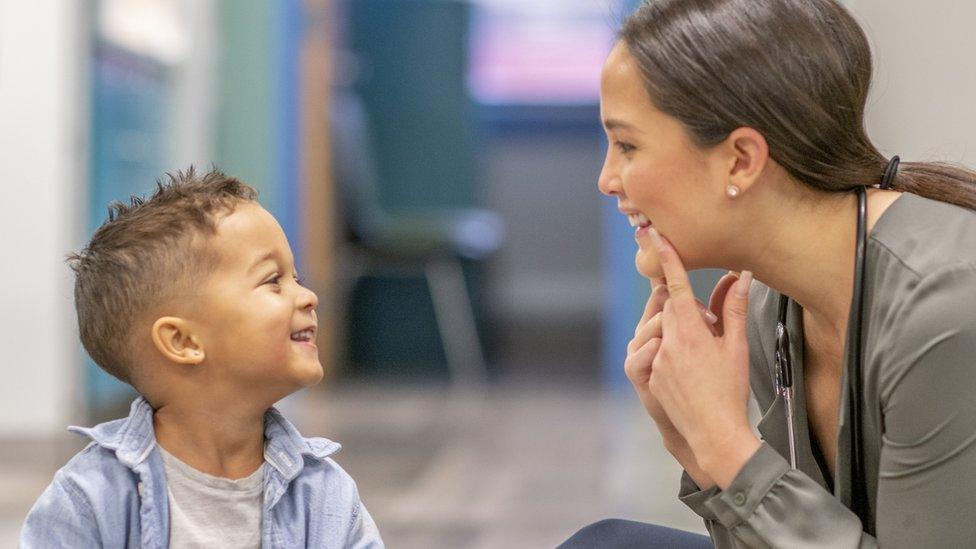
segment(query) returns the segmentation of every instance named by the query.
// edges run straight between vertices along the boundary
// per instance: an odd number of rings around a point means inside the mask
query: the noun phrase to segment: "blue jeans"
[[[558,549],[658,549],[714,549],[709,537],[655,525],[620,519],[606,519],[586,526],[560,545]]]

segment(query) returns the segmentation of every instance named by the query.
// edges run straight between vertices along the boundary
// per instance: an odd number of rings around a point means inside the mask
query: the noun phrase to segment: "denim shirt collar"
[[[97,445],[107,450],[108,454],[94,454],[96,459],[111,459],[110,455],[135,474],[138,480],[132,488],[138,493],[139,533],[139,545],[151,549],[164,549],[169,546],[169,506],[167,500],[166,475],[160,452],[155,450],[156,442],[153,421],[153,409],[144,397],[133,400],[128,417],[100,424],[90,428],[69,427],[69,431],[89,437]],[[272,510],[288,490],[292,482],[299,482],[307,463],[323,462],[327,471],[333,469],[327,462],[329,456],[341,448],[338,444],[323,438],[305,438],[275,408],[269,408],[264,415],[265,441],[265,491],[262,520],[262,532],[263,546],[274,546],[277,520],[271,516]],[[121,482],[122,490],[128,490],[127,483]],[[117,500],[127,498],[116,495]],[[101,509],[103,505],[96,505],[96,509]]]
[[[71,432],[87,436],[100,446],[113,451],[121,462],[130,468],[134,468],[139,464],[146,460],[155,445],[155,440],[153,424],[153,410],[145,398],[140,396],[131,403],[129,417],[99,424],[90,428],[72,426],[67,429]]]
[[[292,423],[287,420],[276,408],[272,407],[265,413],[265,460],[281,474],[286,482],[296,478],[304,467],[304,456],[309,456],[319,461],[324,461],[331,455],[338,451],[341,447],[338,443],[322,438],[306,438],[302,436]]]
[[[119,460],[129,468],[134,468],[146,460],[155,446],[155,437],[153,423],[153,409],[145,398],[140,396],[133,401],[127,418],[107,422],[88,428],[75,426],[69,427],[69,431],[89,437],[97,444],[107,449],[114,451]],[[265,460],[272,466],[288,481],[294,479],[304,467],[304,455],[323,461],[341,448],[339,444],[323,438],[305,438],[298,431],[278,410],[272,407],[265,414]]]

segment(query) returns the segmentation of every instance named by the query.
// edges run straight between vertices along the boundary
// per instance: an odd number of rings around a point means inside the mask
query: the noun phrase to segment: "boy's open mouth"
[[[292,333],[290,339],[297,342],[310,342],[314,339],[315,331],[315,327],[311,327]]]

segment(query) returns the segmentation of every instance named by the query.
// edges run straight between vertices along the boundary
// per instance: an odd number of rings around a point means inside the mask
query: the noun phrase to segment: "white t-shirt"
[[[175,549],[227,547],[259,549],[261,545],[261,522],[263,498],[264,464],[248,477],[237,480],[215,477],[196,470],[170,454],[159,446],[167,477],[168,497],[170,514],[169,547]]]

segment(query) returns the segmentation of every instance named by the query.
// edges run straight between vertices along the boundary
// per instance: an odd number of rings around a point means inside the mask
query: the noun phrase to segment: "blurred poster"
[[[476,0],[472,23],[470,58],[469,88],[474,99],[483,104],[537,104],[554,105],[593,104],[598,102],[600,69],[615,40],[615,34],[631,2],[627,0],[535,0],[529,3],[522,0]]]

